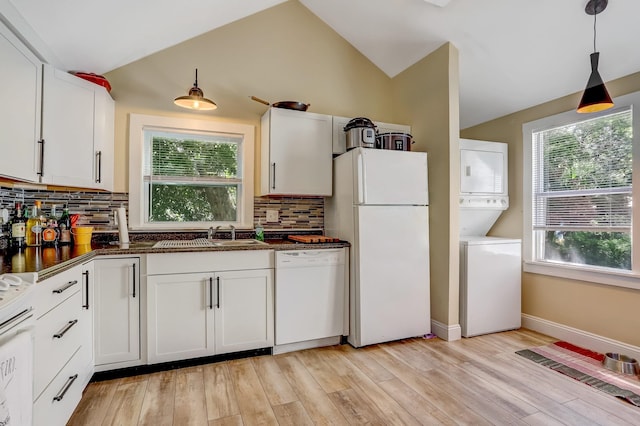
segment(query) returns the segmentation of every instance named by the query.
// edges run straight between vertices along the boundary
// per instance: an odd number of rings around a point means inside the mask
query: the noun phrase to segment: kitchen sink
[[[205,238],[197,238],[199,239],[185,240],[163,240],[158,242],[153,245],[153,248],[191,248],[214,247],[215,245],[213,242]]]
[[[212,240],[212,244],[215,246],[243,246],[262,245],[266,245],[267,243],[258,240],[252,239],[241,239],[237,240]]]
[[[211,240],[204,238],[197,238],[199,239],[185,240],[163,240],[158,242],[153,245],[153,248],[200,248],[213,247],[236,246],[242,246],[265,245],[267,243],[253,239],[225,240]]]

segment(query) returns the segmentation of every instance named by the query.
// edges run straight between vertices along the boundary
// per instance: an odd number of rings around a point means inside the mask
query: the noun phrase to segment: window
[[[253,215],[253,126],[218,122],[137,115],[132,113],[130,132],[130,226],[135,229],[202,229],[217,225],[233,224],[238,227],[251,228]]]
[[[616,108],[596,114],[584,115],[570,112],[528,123],[523,126],[525,160],[524,165],[524,205],[525,211],[524,244],[525,271],[640,288],[635,278],[640,270],[640,262],[634,262],[634,237],[632,231],[634,224],[633,200],[634,196],[633,181],[639,177],[634,174],[634,133],[634,126],[640,122],[634,111],[633,101],[640,98],[636,93],[616,100]],[[640,237],[635,237],[640,245]]]

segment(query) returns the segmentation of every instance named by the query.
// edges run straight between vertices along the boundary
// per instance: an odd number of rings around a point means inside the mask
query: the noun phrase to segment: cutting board
[[[319,235],[289,235],[288,238],[293,241],[305,243],[318,243],[337,242],[341,241],[337,238],[330,237]]]

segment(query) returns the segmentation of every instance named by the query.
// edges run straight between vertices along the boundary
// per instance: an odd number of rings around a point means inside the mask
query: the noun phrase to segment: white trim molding
[[[563,324],[557,323],[541,318],[526,314],[522,314],[522,327],[565,341],[584,348],[604,354],[608,352],[623,354],[631,357],[635,359],[640,359],[640,347],[635,346],[601,336],[582,330],[567,326]]]
[[[460,340],[462,337],[461,332],[461,328],[460,324],[447,325],[432,319],[431,322],[432,333],[443,340],[450,341]]]

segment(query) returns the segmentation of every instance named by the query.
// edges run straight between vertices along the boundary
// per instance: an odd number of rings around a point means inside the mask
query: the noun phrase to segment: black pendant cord
[[[597,20],[597,13],[594,13],[594,42],[593,40],[594,48],[594,52],[597,52],[596,45],[596,34],[597,28],[596,24]]]

